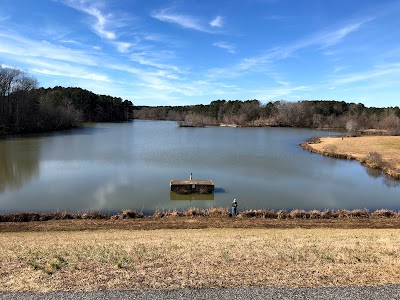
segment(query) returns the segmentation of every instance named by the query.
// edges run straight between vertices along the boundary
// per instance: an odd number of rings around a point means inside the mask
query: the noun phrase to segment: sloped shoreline
[[[392,164],[380,158],[371,159],[371,155],[381,155],[373,151],[369,151],[367,155],[362,157],[358,156],[358,157],[351,154],[345,153],[340,153],[336,148],[337,143],[330,147],[326,147],[321,149],[318,149],[314,146],[324,142],[319,137],[318,140],[310,141],[305,142],[300,144],[300,147],[304,149],[313,153],[319,154],[330,157],[351,160],[357,160],[363,165],[368,168],[380,170],[389,177],[396,180],[400,180],[400,169],[396,168],[397,167]],[[335,140],[339,141],[341,139],[337,137],[324,137],[324,139],[328,139]],[[346,139],[350,139],[347,136]],[[359,139],[363,137],[357,137]]]

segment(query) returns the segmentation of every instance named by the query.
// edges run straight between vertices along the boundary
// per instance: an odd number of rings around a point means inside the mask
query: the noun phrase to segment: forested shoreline
[[[367,107],[361,103],[347,103],[343,101],[325,100],[305,100],[297,102],[280,101],[270,102],[263,104],[258,100],[216,100],[207,105],[179,106],[134,106],[134,119],[168,120],[179,121],[196,126],[230,124],[253,127],[266,126],[293,127],[328,129],[346,130],[352,132],[369,129],[383,130],[390,134],[396,135],[400,134],[400,107],[381,108]]]
[[[81,88],[57,86],[53,88],[39,88],[37,80],[18,69],[14,68],[5,68],[0,65],[0,135],[31,133],[61,130],[73,128],[80,126],[82,122],[99,122],[122,121],[132,119],[133,105],[131,101],[121,99],[121,98],[104,95],[99,95]]]
[[[0,66],[0,135],[31,133],[68,129],[80,126],[82,122],[106,122],[125,121],[134,118],[148,120],[170,120],[182,122],[191,126],[203,126],[208,125],[217,126],[223,124],[254,127],[266,126],[311,128],[345,130],[353,132],[369,129],[377,129],[392,135],[400,135],[400,110],[399,106],[383,108],[367,107],[361,103],[347,103],[343,101],[327,100],[305,100],[296,102],[282,101],[276,101],[263,104],[258,100],[216,100],[207,105],[165,106],[134,106],[132,102],[121,98],[104,95],[98,95],[82,88],[57,86],[53,88],[40,88],[37,80],[16,68],[8,68]]]

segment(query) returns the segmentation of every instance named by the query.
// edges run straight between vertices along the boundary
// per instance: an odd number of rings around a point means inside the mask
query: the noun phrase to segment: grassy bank
[[[120,220],[150,218],[156,219],[167,218],[190,218],[195,217],[216,218],[220,218],[224,219],[232,217],[228,209],[215,207],[207,209],[190,208],[187,210],[158,211],[151,215],[145,215],[144,213],[133,210],[124,210],[120,213],[115,214],[103,213],[96,211],[84,213],[57,212],[41,213],[34,213],[24,212],[20,213],[0,214],[0,223],[13,222],[28,222],[47,221],[70,220]],[[400,219],[400,212],[386,209],[382,209],[371,212],[366,209],[361,209],[347,210],[343,209],[333,210],[311,210],[295,209],[290,211],[284,210],[249,210],[239,211],[235,218],[238,219],[257,218],[266,219],[279,219],[283,220],[290,219],[338,219],[361,218],[383,218]]]
[[[271,229],[216,228],[196,230],[172,230],[168,229],[144,231],[138,230],[121,230],[61,232],[36,232],[0,233],[0,291],[34,290],[38,291],[59,290],[136,289],[157,288],[170,289],[187,287],[266,286],[318,286],[373,285],[400,283],[400,229],[293,229]]]
[[[396,179],[400,179],[400,136],[363,136],[361,137],[326,137],[313,139],[308,142],[301,145],[303,148],[313,152],[333,157],[357,160],[368,167],[381,170],[390,177]]]

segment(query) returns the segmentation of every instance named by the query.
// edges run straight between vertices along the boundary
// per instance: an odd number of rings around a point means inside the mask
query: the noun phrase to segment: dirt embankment
[[[6,222],[0,223],[0,232],[15,232],[70,231],[123,230],[146,230],[169,229],[195,229],[218,228],[259,228],[282,229],[300,228],[309,229],[314,228],[361,229],[371,228],[376,229],[393,228],[400,229],[400,218],[397,214],[393,215],[389,210],[390,215],[355,217],[348,215],[340,218],[318,219],[297,218],[279,219],[275,218],[249,217],[242,218],[238,217],[233,218],[209,217],[196,216],[192,217],[167,217],[163,218],[149,217],[137,219],[125,219],[121,220],[101,219],[90,219],[58,220],[26,222]]]
[[[320,210],[309,210],[295,209],[290,211],[282,210],[247,210],[241,211],[233,218],[227,208],[214,208],[207,209],[190,208],[184,211],[169,211],[165,212],[157,211],[152,215],[145,216],[143,213],[132,210],[125,210],[118,214],[113,215],[97,212],[90,212],[82,214],[75,214],[67,212],[39,213],[24,213],[0,214],[0,232],[14,231],[69,231],[109,229],[135,229],[139,230],[166,229],[189,229],[212,228],[293,228],[297,227],[312,228],[328,227],[333,228],[400,228],[400,212],[386,209],[382,209],[370,212],[366,209],[345,210],[345,209],[318,211]]]

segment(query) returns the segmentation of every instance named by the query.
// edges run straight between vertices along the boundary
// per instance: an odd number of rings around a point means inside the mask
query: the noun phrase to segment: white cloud
[[[115,44],[117,48],[117,50],[121,53],[125,53],[129,52],[129,50],[132,46],[132,44],[127,42],[115,42]]]
[[[80,44],[80,43],[74,40],[62,40],[59,42],[70,44]]]
[[[330,32],[326,32],[316,37],[317,41],[316,42],[321,44],[322,48],[328,47],[338,43],[351,33],[356,31],[359,30],[362,25],[373,20],[372,18],[367,18],[367,19],[349,24],[336,30]]]
[[[184,74],[176,65],[162,63],[175,55],[172,51],[143,52],[133,56],[131,60],[147,67],[136,68],[130,63],[122,64],[118,63],[112,58],[89,47],[87,52],[56,45],[48,42],[41,42],[22,37],[14,33],[0,32],[0,55],[5,58],[9,57],[23,65],[25,69],[34,74],[40,74],[68,78],[70,80],[64,80],[65,84],[86,88],[98,93],[105,93],[117,96],[131,93],[133,88],[141,100],[146,99],[147,89],[165,93],[165,99],[170,97],[176,100],[176,95],[189,95],[196,94],[195,87],[188,85],[184,87],[186,79],[181,79],[177,74]],[[110,71],[123,73],[122,79],[126,82],[117,82],[106,75]],[[159,101],[156,96],[146,101]],[[120,50],[124,50],[129,45],[122,45]],[[136,89],[140,85],[146,89]],[[183,84],[177,86],[177,81]]]
[[[140,52],[132,53],[130,56],[130,60],[139,63],[139,64],[154,67],[160,69],[168,69],[178,73],[182,73],[178,66],[163,63],[160,61],[170,59],[174,56],[172,52],[166,51],[156,51],[150,52],[142,51],[144,52]]]
[[[338,73],[343,70],[349,68],[349,66],[336,66],[333,71],[333,73]]]
[[[13,69],[20,69],[15,66],[8,65],[2,64],[0,64],[0,65],[2,68]]]
[[[235,54],[236,53],[235,48],[233,45],[225,42],[217,42],[212,45],[223,49],[232,54]]]
[[[350,73],[346,74],[343,76],[335,78],[332,82],[335,85],[340,85],[349,84],[361,81],[366,81],[372,79],[380,78],[384,78],[387,76],[395,74],[397,78],[400,74],[400,63],[393,63],[395,64],[390,64],[382,66],[376,67],[373,69],[362,72]]]
[[[218,16],[215,18],[211,21],[210,21],[209,25],[212,27],[217,27],[219,28],[223,26],[223,18],[220,16]]]
[[[0,15],[0,22],[4,22],[8,20],[10,17],[8,16],[4,16]]]
[[[171,8],[164,9],[155,11],[151,14],[152,17],[161,21],[176,24],[184,28],[209,33],[216,33],[214,27],[219,27],[223,26],[223,21],[222,17],[218,16],[213,20],[207,24],[207,23],[200,19],[196,17],[188,15],[180,14],[173,12]]]
[[[292,98],[296,96],[292,93],[302,91],[307,91],[311,90],[311,87],[307,86],[295,86],[297,87],[277,88],[273,88],[261,90],[248,90],[247,93],[249,94],[254,94],[252,95],[254,96],[250,98],[263,99],[278,99],[286,96],[291,95]]]
[[[106,30],[106,26],[108,25],[110,16],[112,15],[103,15],[101,11],[100,11],[96,8],[89,8],[85,10],[85,12],[93,16],[97,19],[97,23],[93,25],[94,30],[102,37],[112,40],[116,38],[116,33],[110,30]]]
[[[107,30],[107,28],[113,21],[111,14],[105,14],[96,7],[94,6],[96,3],[85,1],[67,0],[63,2],[72,8],[85,13],[95,18],[96,22],[92,26],[93,30],[100,36],[107,39],[112,40],[116,39],[116,33],[110,30]]]
[[[37,57],[58,60],[72,62],[87,65],[98,65],[93,58],[85,52],[55,45],[51,43],[47,42],[31,40],[12,33],[0,32],[0,53],[13,56],[16,59],[22,60],[27,57]],[[25,50],[29,48],[29,52]]]
[[[173,23],[185,28],[191,29],[199,31],[207,31],[200,23],[197,19],[191,16],[178,14],[173,14],[175,13],[170,12],[170,9],[164,9],[162,10],[156,11],[152,13],[152,17],[161,21],[166,22]]]
[[[90,71],[85,68],[74,66],[70,64],[57,62],[46,61],[39,59],[26,59],[25,62],[31,65],[30,72],[35,73],[49,75],[85,79],[89,80],[107,82],[112,82],[108,76]]]
[[[353,23],[331,31],[322,31],[310,36],[310,37],[299,40],[291,44],[284,46],[276,47],[268,51],[263,55],[245,58],[242,59],[234,65],[227,68],[215,68],[210,70],[209,75],[211,77],[233,77],[238,76],[244,72],[249,71],[253,72],[258,71],[266,71],[261,67],[267,64],[271,64],[279,60],[285,59],[291,56],[297,52],[303,49],[314,46],[319,47],[320,50],[338,43],[351,33],[357,31],[364,24],[372,20],[371,17],[362,21],[357,21]]]

